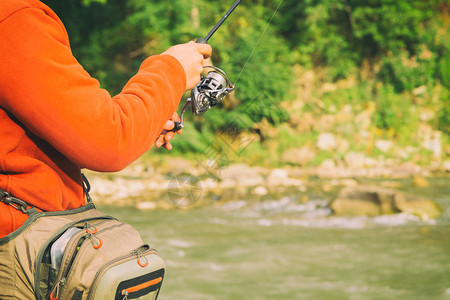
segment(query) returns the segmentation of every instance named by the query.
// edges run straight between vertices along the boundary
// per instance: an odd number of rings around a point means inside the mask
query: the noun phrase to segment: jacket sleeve
[[[173,57],[166,55],[159,55],[146,58],[136,75],[131,78],[120,93],[112,98],[106,90],[100,88],[98,81],[92,78],[77,61],[72,54],[65,29],[58,19],[37,8],[26,8],[15,13],[0,23],[0,105],[12,114],[31,132],[46,141],[80,167],[100,171],[116,171],[122,169],[150,148],[166,122],[177,108],[186,84],[185,73],[180,63]]]

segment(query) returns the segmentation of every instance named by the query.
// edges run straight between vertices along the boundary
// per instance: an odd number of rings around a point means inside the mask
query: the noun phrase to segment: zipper
[[[84,224],[84,229],[80,232],[75,234],[72,239],[70,239],[65,249],[59,272],[54,284],[51,290],[50,295],[50,300],[57,300],[59,296],[60,292],[67,281],[67,275],[70,271],[76,257],[81,250],[81,247],[85,246],[85,241],[92,235],[91,228],[96,228],[110,220],[103,220],[93,225],[88,222],[90,221],[83,221],[76,223],[80,225]],[[69,256],[70,249],[73,249],[73,247],[79,248],[74,251],[70,257]]]
[[[159,278],[156,278],[147,282],[122,290],[121,296],[122,295],[124,296],[123,300],[124,300],[128,299],[128,295],[131,293],[137,292],[154,285],[158,284],[162,281],[162,277],[157,277]]]
[[[93,239],[94,238],[101,243],[101,239],[97,237],[90,233],[86,233],[86,238],[83,242],[76,254],[74,259],[72,261],[68,270],[66,270],[64,278],[65,279],[65,283],[72,280],[70,272],[72,268],[73,264],[75,264],[75,262],[78,256],[83,256],[79,254],[84,252],[86,248],[90,245],[97,249],[95,243]],[[103,230],[96,231],[95,235],[99,235],[114,228],[119,227],[126,225],[125,223],[119,223],[114,225],[101,229]],[[64,287],[60,288],[60,293],[63,294],[64,292]],[[91,243],[85,243],[84,241],[88,240],[88,239],[92,241],[92,245]]]
[[[118,263],[126,262],[130,259],[138,258],[138,260],[143,257],[145,258],[146,255],[153,253],[158,253],[155,249],[150,248],[150,246],[146,244],[134,250],[133,250],[128,254],[117,258],[105,264],[101,268],[96,274],[93,280],[87,299],[88,300],[92,299],[94,292],[99,281],[107,270],[114,266],[120,264]],[[125,295],[124,299],[127,299],[127,295]]]
[[[42,300],[39,293],[40,289],[40,270],[43,257],[46,250],[50,244],[55,241],[57,237],[61,236],[65,231],[71,227],[81,223],[86,222],[97,220],[103,220],[101,219],[112,220],[110,219],[116,220],[114,217],[106,216],[100,216],[82,219],[75,221],[69,223],[65,225],[60,229],[42,245],[41,249],[40,249],[35,261],[35,274],[34,278],[35,284],[35,295],[37,300]],[[41,217],[49,216],[53,216],[53,213],[42,213]]]
[[[64,256],[61,265],[57,278],[54,285],[51,290],[50,295],[51,300],[55,300],[58,299],[60,291],[67,281],[66,277],[71,268],[76,257],[80,251],[81,247],[85,245],[86,237],[86,233],[82,233],[82,236],[76,238],[76,243],[74,243],[70,246],[76,245],[77,249],[79,246],[79,249],[74,252],[70,257],[68,255]],[[55,297],[54,295],[55,292]]]
[[[50,298],[50,300],[58,300],[60,288],[65,284],[65,278],[61,278],[57,283],[54,288],[55,290],[51,292],[49,296]],[[53,296],[53,292],[56,291],[56,296]]]

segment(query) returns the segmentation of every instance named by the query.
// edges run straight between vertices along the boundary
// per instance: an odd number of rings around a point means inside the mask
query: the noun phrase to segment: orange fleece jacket
[[[85,168],[97,171],[117,171],[122,169],[149,149],[176,108],[186,87],[186,79],[184,69],[176,59],[167,55],[158,55],[147,58],[142,64],[137,74],[129,80],[120,94],[112,97],[82,67],[72,55],[66,30],[57,16],[49,7],[37,0],[2,0],[0,7],[0,188],[45,211],[56,211],[76,208],[85,205],[80,168]],[[0,202],[0,238],[21,226],[26,219],[26,215]]]

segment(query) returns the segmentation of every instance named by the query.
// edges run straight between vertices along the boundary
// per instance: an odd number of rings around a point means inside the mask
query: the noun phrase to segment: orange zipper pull
[[[148,266],[149,263],[147,258],[143,254],[140,250],[141,249],[137,249],[137,250],[132,251],[132,254],[137,256],[137,262],[139,266],[144,268],[144,267]]]
[[[65,278],[62,278],[57,284],[52,292],[51,294],[50,292],[50,299],[53,300],[58,300],[59,296],[60,288],[61,285],[62,287],[65,283]],[[56,292],[55,295],[54,297],[54,292]]]
[[[162,277],[158,277],[158,278],[143,283],[136,286],[131,287],[123,290],[121,295],[126,295],[124,296],[128,297],[129,293],[134,293],[154,285],[159,284],[162,280],[163,279]]]

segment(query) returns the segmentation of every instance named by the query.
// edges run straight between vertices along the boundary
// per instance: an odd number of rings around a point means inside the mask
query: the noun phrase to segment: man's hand
[[[175,126],[174,122],[180,122],[180,118],[176,112],[175,112],[169,120],[165,124],[161,133],[157,139],[155,143],[155,148],[159,148],[162,146],[168,150],[172,150],[172,146],[169,141],[174,137],[175,133],[175,132],[171,131],[174,127]],[[180,134],[182,133],[182,129],[181,129],[176,132],[176,133]]]
[[[164,52],[163,55],[170,55],[176,58],[180,62],[184,69],[186,74],[186,89],[188,90],[192,89],[195,85],[199,83],[201,78],[200,74],[202,73],[203,69],[203,61],[212,55],[212,47],[208,44],[198,44],[192,41],[191,42],[184,44],[177,45],[173,46]]]

